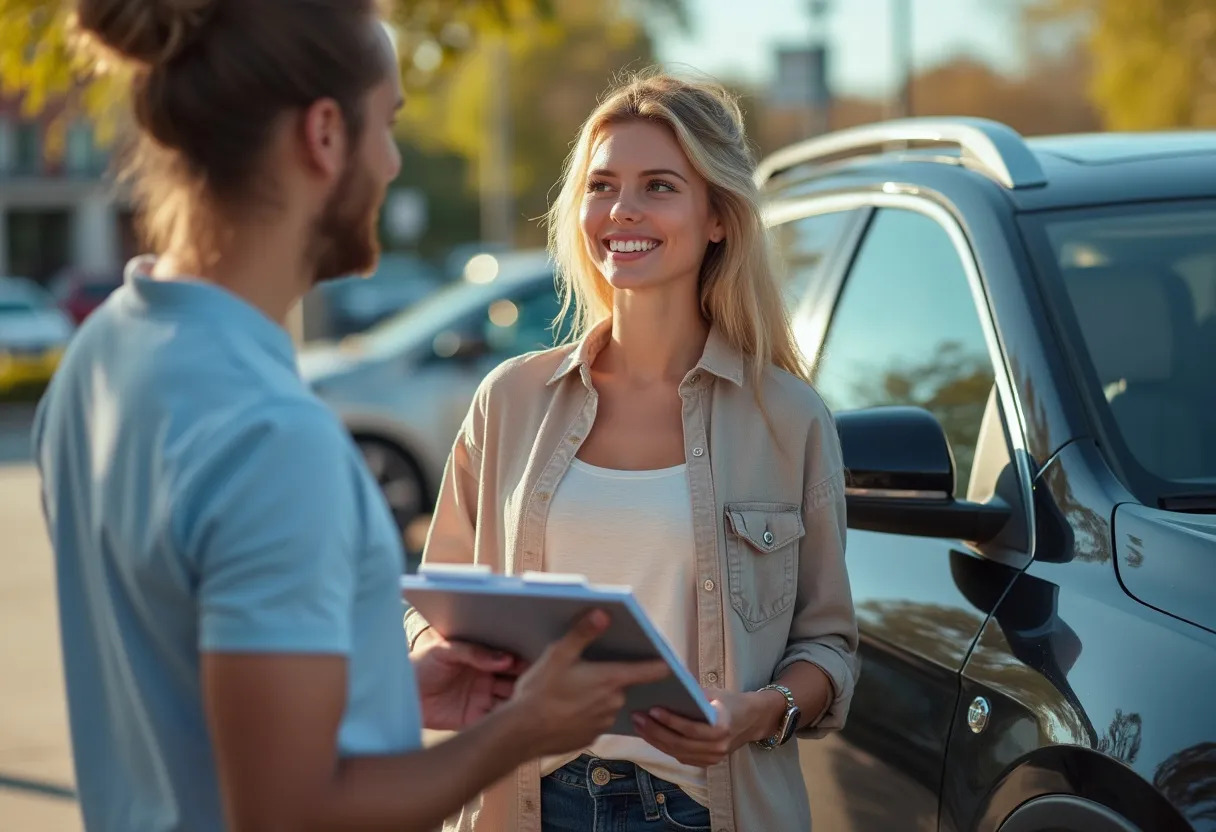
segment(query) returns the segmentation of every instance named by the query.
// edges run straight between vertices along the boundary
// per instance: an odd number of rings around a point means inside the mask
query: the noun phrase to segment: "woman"
[[[551,247],[577,344],[510,360],[484,381],[453,448],[426,550],[428,562],[479,562],[508,573],[541,569],[585,574],[593,581],[628,585],[706,688],[720,717],[714,728],[660,712],[635,716],[636,737],[603,736],[583,753],[525,766],[454,821],[458,829],[528,832],[603,829],[793,830],[810,828],[810,814],[792,733],[812,738],[843,725],[856,674],[856,627],[844,562],[845,515],[840,447],[830,414],[807,382],[807,371],[794,346],[772,269],[739,108],[721,88],[656,74],[637,78],[614,91],[584,124],[549,219]],[[434,638],[419,615],[405,620],[412,650]]]

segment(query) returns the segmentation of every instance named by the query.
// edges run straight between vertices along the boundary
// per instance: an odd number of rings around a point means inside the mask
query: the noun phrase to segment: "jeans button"
[[[610,782],[611,776],[608,770],[603,767],[596,767],[592,772],[591,778],[594,783],[599,786],[605,786]]]
[[[658,792],[655,797],[657,803],[661,805],[666,804],[666,793]]]

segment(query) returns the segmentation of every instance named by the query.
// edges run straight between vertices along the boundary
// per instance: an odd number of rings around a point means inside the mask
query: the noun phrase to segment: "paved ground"
[[[29,461],[29,428],[32,406],[0,404],[0,828],[5,832],[79,832],[82,826],[73,794],[73,780],[60,659],[52,561],[38,505],[37,480]]]

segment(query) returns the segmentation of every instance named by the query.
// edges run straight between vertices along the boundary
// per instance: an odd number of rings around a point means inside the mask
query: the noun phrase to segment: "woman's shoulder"
[[[765,409],[775,416],[784,415],[803,424],[834,423],[831,411],[816,388],[806,380],[774,365],[769,365],[761,377],[760,397],[764,404]]]
[[[481,391],[484,396],[514,395],[523,392],[535,392],[547,387],[577,348],[577,344],[566,344],[554,348],[526,353],[506,360],[489,373],[481,384]]]
[[[525,432],[535,419],[548,405],[551,393],[557,386],[551,384],[577,345],[564,345],[559,347],[524,354],[507,359],[486,375],[479,385],[466,418],[463,429],[480,448],[488,423],[522,425]]]

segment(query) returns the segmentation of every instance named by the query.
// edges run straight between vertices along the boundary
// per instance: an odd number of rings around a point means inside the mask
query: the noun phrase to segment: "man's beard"
[[[383,195],[378,193],[369,173],[352,158],[332,196],[315,224],[312,246],[313,285],[352,275],[369,275],[374,271],[379,262],[380,246],[378,233],[379,213]]]

